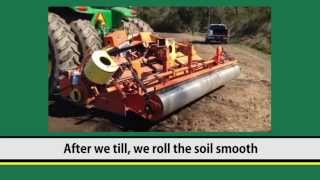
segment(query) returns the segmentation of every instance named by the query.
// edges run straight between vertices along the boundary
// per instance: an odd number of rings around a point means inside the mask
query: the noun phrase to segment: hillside
[[[244,44],[267,53],[271,53],[271,8],[267,7],[261,7],[257,8],[249,7],[226,7],[224,8],[139,8],[138,11],[139,17],[149,23],[153,27],[155,31],[160,32],[189,33],[206,33],[208,24],[213,23],[226,23],[230,30],[231,42]]]

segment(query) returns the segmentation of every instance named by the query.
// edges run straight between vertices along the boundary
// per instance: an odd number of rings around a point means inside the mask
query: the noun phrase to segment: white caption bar
[[[295,159],[303,159],[307,160],[320,159],[320,138],[0,138],[0,160],[38,160],[45,159],[53,160],[57,159],[61,160],[73,160],[80,159],[95,160],[99,159],[110,160],[116,160],[120,159],[125,160],[186,160],[190,159],[203,160],[242,159],[240,160],[261,159],[280,159],[284,160]]]

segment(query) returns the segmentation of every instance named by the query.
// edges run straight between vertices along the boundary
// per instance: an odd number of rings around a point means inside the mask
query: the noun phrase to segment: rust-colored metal
[[[132,112],[146,119],[154,120],[158,120],[162,118],[163,114],[162,112],[164,108],[158,96],[158,93],[205,75],[213,72],[222,70],[237,64],[236,60],[224,57],[224,51],[222,47],[218,47],[214,56],[210,59],[202,59],[196,52],[191,43],[173,42],[172,39],[166,39],[150,33],[142,33],[129,39],[123,31],[118,31],[110,34],[105,38],[112,50],[106,50],[120,67],[112,76],[112,81],[104,85],[99,85],[89,81],[82,72],[81,77],[81,83],[75,86],[71,84],[71,78],[69,73],[65,75],[60,79],[61,95],[65,97],[69,96],[72,89],[76,88],[81,91],[81,96],[83,105],[117,113],[126,116],[128,112]],[[91,57],[87,55],[78,69],[82,71]],[[126,44],[125,48],[121,48],[122,44]]]
[[[192,46],[189,42],[187,48],[188,46],[188,63],[187,64],[189,72],[191,73],[192,69]]]
[[[118,47],[123,44],[123,43],[127,41],[128,37],[127,38],[127,33],[124,31],[116,31],[114,32],[113,32],[104,37],[105,43],[106,44],[109,46],[114,47]]]

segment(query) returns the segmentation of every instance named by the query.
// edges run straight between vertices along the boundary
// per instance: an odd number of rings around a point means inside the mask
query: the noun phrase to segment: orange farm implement
[[[116,31],[106,36],[104,40],[108,46],[99,50],[91,52],[87,52],[78,68],[73,70],[62,73],[59,77],[60,90],[62,96],[69,99],[74,102],[91,108],[92,107],[111,112],[125,116],[132,113],[148,120],[157,121],[177,110],[194,101],[235,78],[240,74],[240,68],[237,64],[237,60],[228,56],[225,52],[222,47],[218,47],[210,59],[203,59],[197,53],[191,43],[187,42],[178,42],[170,38],[163,38],[155,34],[143,32],[130,37],[123,31]]]

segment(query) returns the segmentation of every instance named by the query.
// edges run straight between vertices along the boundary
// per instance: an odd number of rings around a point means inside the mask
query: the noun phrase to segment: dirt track
[[[233,132],[271,131],[271,56],[245,46],[236,44],[222,45],[228,54],[238,59],[241,67],[241,74],[238,78],[231,81],[223,87],[216,90],[168,117],[164,121],[152,126],[143,123],[144,127],[137,129],[140,131],[166,131],[170,132],[181,131]],[[65,105],[56,104],[50,108],[48,125],[49,131],[83,131],[87,132],[98,131],[126,131],[129,129],[125,129],[118,123],[122,121],[121,117],[115,117],[111,115],[95,111],[91,117],[87,111],[82,109],[69,107],[67,110]],[[172,37],[182,41],[187,40],[192,41],[199,55],[204,58],[209,58],[213,56],[217,45],[211,44],[202,44],[202,37],[197,37],[186,34],[161,33],[163,36]]]

